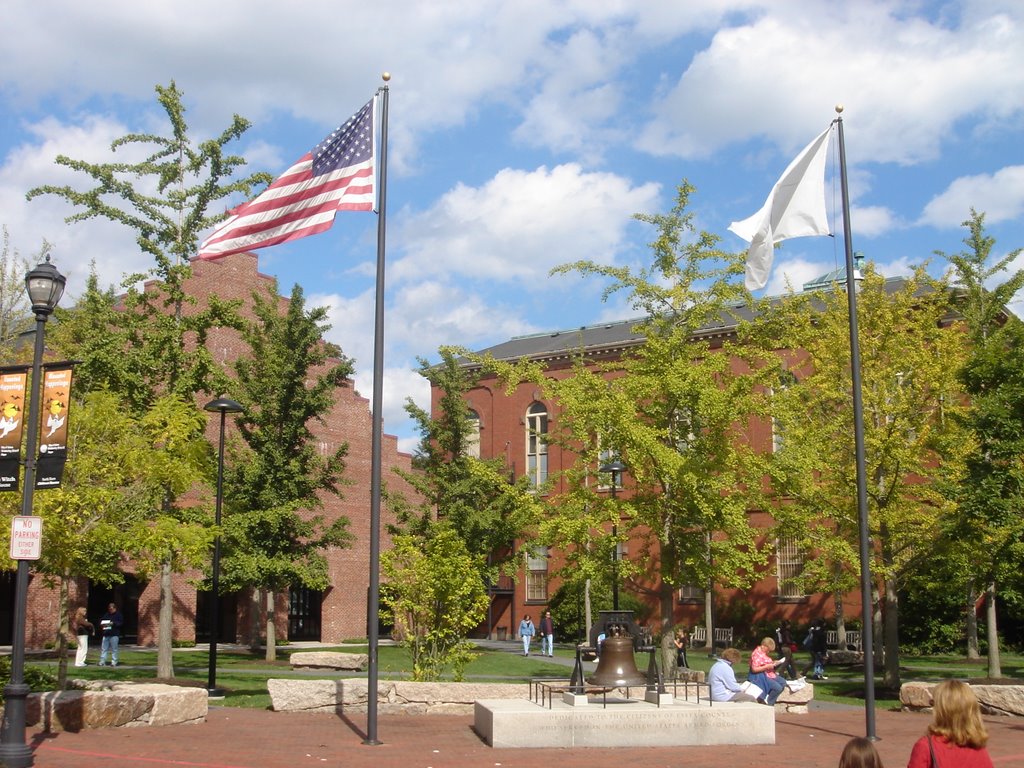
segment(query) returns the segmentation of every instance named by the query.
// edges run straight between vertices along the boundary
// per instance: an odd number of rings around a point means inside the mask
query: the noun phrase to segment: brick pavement
[[[382,745],[364,746],[365,717],[283,713],[260,710],[213,707],[205,724],[51,734],[29,731],[37,768],[172,768],[300,768],[318,766],[333,768],[504,768],[526,765],[565,768],[663,768],[683,765],[714,768],[834,768],[845,741],[865,732],[864,710],[853,707],[822,708],[805,715],[777,715],[776,744],[769,746],[620,749],[491,749],[473,732],[471,716],[380,715],[377,732]],[[929,715],[886,711],[877,713],[878,750],[888,768],[905,766],[912,744],[929,723]],[[985,718],[991,734],[990,749],[996,768],[1024,767],[1024,721],[1013,718]]]

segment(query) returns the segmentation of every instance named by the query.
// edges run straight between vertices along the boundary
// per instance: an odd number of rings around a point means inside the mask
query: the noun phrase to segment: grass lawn
[[[267,708],[270,704],[266,681],[275,677],[362,677],[365,673],[334,673],[323,670],[293,671],[288,660],[292,653],[309,649],[286,646],[278,648],[278,661],[266,662],[262,655],[232,648],[218,650],[216,683],[225,690],[224,706]],[[508,650],[479,649],[480,655],[466,667],[465,680],[477,682],[525,682],[534,677],[568,677],[572,667],[551,662],[538,655],[522,657],[511,643]],[[956,656],[903,656],[901,660],[902,681],[937,680],[950,677],[975,680],[986,677],[987,660],[972,661]],[[156,680],[157,650],[124,649],[120,655],[120,667],[98,667],[96,652],[91,651],[90,665],[84,668],[69,667],[69,677],[87,679]],[[816,699],[859,705],[863,705],[864,687],[863,668],[833,666],[827,668],[828,681],[815,681]],[[174,653],[175,684],[205,687],[208,676],[208,653],[204,650],[176,649]],[[383,679],[411,679],[411,657],[404,648],[384,645],[379,648],[379,678]],[[1001,659],[1003,676],[1024,682],[1024,655],[1004,653]],[[884,709],[899,708],[898,692],[885,690],[878,675],[875,693],[876,706]],[[707,672],[715,660],[698,649],[689,652],[690,667]],[[366,645],[347,645],[343,647],[316,649],[365,654]],[[55,671],[56,662],[51,659],[37,661],[29,657],[28,663]],[[569,648],[556,648],[556,657],[572,660],[574,651]],[[639,654],[636,668],[645,673],[648,663],[647,654]],[[806,655],[797,654],[797,668],[806,663]]]

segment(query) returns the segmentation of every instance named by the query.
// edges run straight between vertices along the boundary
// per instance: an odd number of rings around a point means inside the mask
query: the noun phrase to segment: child
[[[866,738],[856,737],[847,743],[840,757],[839,768],[883,768],[882,762],[872,742]]]

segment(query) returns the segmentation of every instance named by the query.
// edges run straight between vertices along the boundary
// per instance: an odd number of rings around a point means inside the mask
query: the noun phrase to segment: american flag
[[[337,211],[372,211],[374,204],[374,137],[373,124],[374,102],[373,98],[365,106],[299,160],[257,197],[233,210],[230,215],[200,246],[198,258],[210,259],[278,244],[326,231],[332,226]]]

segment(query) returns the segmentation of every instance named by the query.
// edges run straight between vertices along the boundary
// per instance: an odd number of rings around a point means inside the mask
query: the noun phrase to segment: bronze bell
[[[647,677],[639,672],[635,664],[633,639],[628,636],[614,636],[605,638],[601,648],[598,667],[594,674],[587,679],[588,684],[608,687],[626,687],[647,685]]]

